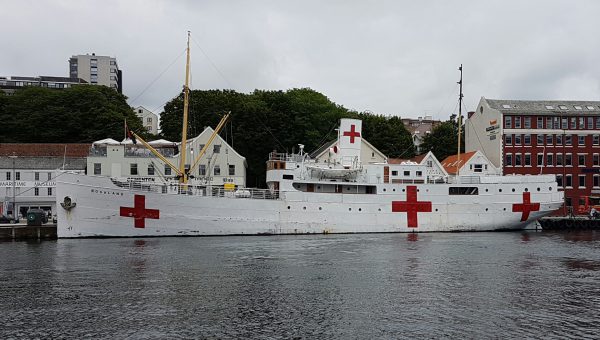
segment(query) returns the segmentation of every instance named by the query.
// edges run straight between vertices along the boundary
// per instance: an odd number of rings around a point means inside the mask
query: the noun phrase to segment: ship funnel
[[[360,156],[362,140],[362,121],[355,119],[340,119],[340,128],[338,132],[339,160],[342,165],[346,167],[354,167],[360,165]]]

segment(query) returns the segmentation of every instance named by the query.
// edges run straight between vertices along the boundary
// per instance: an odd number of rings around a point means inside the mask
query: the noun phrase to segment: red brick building
[[[547,101],[495,100],[482,98],[479,103],[475,112],[471,112],[465,124],[465,150],[481,150],[495,166],[501,168],[504,175],[517,174],[525,175],[546,174],[556,174],[558,185],[565,191],[565,207],[572,207],[575,214],[581,204],[582,197],[600,193],[600,101]],[[559,213],[564,213],[568,210],[564,209]]]

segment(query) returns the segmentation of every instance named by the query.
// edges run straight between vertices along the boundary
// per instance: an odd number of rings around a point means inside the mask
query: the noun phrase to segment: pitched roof
[[[5,157],[15,155],[21,157],[51,157],[84,158],[88,156],[91,143],[0,143],[0,155]]]
[[[403,162],[414,162],[420,164],[422,161],[427,155],[427,153],[423,153],[425,154],[418,155],[409,159],[395,158],[388,158],[388,164],[400,164]]]
[[[460,168],[465,165],[466,162],[478,152],[476,151],[470,151],[472,152],[467,152],[463,154],[460,154],[460,163],[458,159],[458,155],[453,155],[449,156],[441,162],[442,165],[448,174],[455,175],[457,171],[457,166]]]
[[[578,114],[583,114],[590,113],[597,114],[600,110],[600,101],[579,101],[557,100],[515,100],[491,99],[483,98],[491,108],[498,110],[504,113],[536,113],[540,114],[556,112]]]

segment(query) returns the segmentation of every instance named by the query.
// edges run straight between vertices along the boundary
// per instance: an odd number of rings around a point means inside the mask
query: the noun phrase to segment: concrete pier
[[[56,224],[45,224],[41,226],[28,226],[23,223],[18,224],[0,224],[0,240],[52,240],[57,239],[57,228]]]

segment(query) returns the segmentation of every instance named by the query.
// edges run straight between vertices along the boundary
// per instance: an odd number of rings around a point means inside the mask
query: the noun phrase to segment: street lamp
[[[13,155],[9,156],[8,157],[12,159],[13,171],[12,175],[13,185],[13,204],[12,208],[13,216],[13,220],[17,221],[16,214],[16,197],[15,193],[16,189],[16,172],[15,161],[17,157],[13,152]]]

